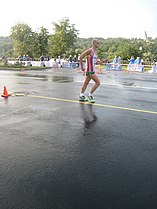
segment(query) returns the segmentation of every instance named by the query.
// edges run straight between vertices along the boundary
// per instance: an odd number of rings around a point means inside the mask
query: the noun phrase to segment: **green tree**
[[[68,56],[66,55],[72,53],[75,51],[75,43],[77,39],[78,32],[79,31],[75,29],[75,24],[70,24],[70,22],[69,18],[64,18],[58,23],[53,22],[54,30],[54,34],[50,36],[49,41],[49,53],[52,57],[56,57],[59,55],[62,57]]]
[[[11,34],[10,36],[13,42],[13,48],[14,56],[17,57],[20,55],[29,55],[30,57],[32,49],[30,48],[30,44],[32,41],[32,31],[31,29],[27,24],[23,23],[19,23],[17,24],[11,28]]]
[[[139,55],[140,52],[138,46],[135,44],[125,44],[121,49],[121,58],[122,56],[124,60],[127,60],[131,58],[131,56],[134,56],[135,58],[141,55]]]
[[[32,49],[33,58],[34,57],[38,58],[43,54],[45,57],[48,53],[48,45],[49,33],[47,29],[43,27],[41,27],[38,32],[34,32],[33,35]]]
[[[13,45],[10,37],[0,37],[0,57],[6,56],[7,57],[12,57],[13,47]]]

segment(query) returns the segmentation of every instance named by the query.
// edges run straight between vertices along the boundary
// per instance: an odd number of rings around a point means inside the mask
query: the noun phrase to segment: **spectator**
[[[74,60],[72,61],[77,62],[77,58],[75,54],[74,56]]]
[[[133,56],[132,55],[129,61],[129,64],[134,64],[135,61]]]
[[[23,61],[26,61],[27,60],[26,55],[23,55]]]
[[[8,64],[8,59],[5,55],[4,57],[3,55],[2,60],[4,64]]]
[[[118,65],[118,57],[116,55],[113,60],[113,69],[116,70]]]
[[[23,61],[23,56],[21,55],[18,57],[19,61]]]
[[[121,64],[121,57],[119,55],[118,59],[118,63]]]
[[[133,56],[131,56],[131,58],[127,61],[129,61],[128,68],[129,71],[133,71],[134,69],[134,63],[135,61]]]
[[[141,64],[143,65],[144,64],[144,60],[142,58],[141,60]]]
[[[118,63],[118,57],[116,55],[113,60],[113,63],[116,64]]]
[[[135,64],[139,65],[140,63],[141,65],[141,61],[139,57],[137,57],[135,61]]]
[[[74,68],[76,68],[77,58],[75,54],[74,56],[74,60],[73,58],[74,64]]]
[[[44,56],[42,54],[40,57],[40,61],[44,61]]]
[[[70,68],[74,67],[72,65],[72,55],[70,55],[68,59],[68,60],[70,63]]]
[[[56,60],[57,67],[60,67],[61,65],[61,59],[59,55]]]
[[[141,61],[139,57],[137,57],[135,61],[135,70],[138,71],[144,72],[144,66],[141,65]]]
[[[69,59],[68,57],[69,62],[72,62],[72,55],[69,55]]]
[[[80,54],[78,54],[78,58],[77,59],[78,63],[78,67],[79,69],[80,58]]]
[[[46,61],[49,61],[50,59],[48,55],[46,57]]]
[[[39,61],[40,59],[40,65],[41,67],[45,67],[44,58],[43,54],[41,55]]]

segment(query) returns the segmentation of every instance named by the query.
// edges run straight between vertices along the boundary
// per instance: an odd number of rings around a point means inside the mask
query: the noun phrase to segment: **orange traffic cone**
[[[22,64],[22,71],[24,74],[24,64]]]
[[[8,94],[8,92],[6,88],[6,86],[4,86],[3,94],[0,96],[5,97],[7,97],[11,95],[12,94]]]

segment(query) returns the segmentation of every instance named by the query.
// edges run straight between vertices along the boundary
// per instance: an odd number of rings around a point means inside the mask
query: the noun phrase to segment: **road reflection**
[[[86,104],[80,104],[80,106],[83,122],[84,120],[84,134],[93,127],[94,127],[98,119],[94,111],[93,110],[93,105],[89,104],[88,105]]]

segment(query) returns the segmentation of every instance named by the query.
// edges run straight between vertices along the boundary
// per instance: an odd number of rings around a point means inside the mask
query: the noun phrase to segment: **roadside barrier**
[[[116,63],[118,64],[110,63],[103,63],[105,64],[96,65],[97,71],[96,73],[101,74],[103,70],[110,71],[117,71],[126,70],[126,72],[142,72],[142,74],[145,70],[145,66],[146,67],[148,71],[148,68],[150,68],[149,72],[150,71],[151,72],[157,73],[157,65],[151,65],[133,64],[122,64]],[[75,69],[78,69],[78,72],[80,72],[79,69],[79,62],[71,62],[64,60],[60,60],[60,62],[54,61],[54,59],[52,59],[48,61],[21,61],[22,65],[22,71],[24,71],[24,67],[27,66],[44,67],[48,67],[52,69],[56,70],[59,68]],[[8,63],[14,64],[18,61],[8,61]]]
[[[117,63],[119,64],[110,63],[106,63],[105,66],[105,70],[107,71],[111,71],[111,70],[115,71],[119,71],[123,70],[124,67],[127,72],[133,71],[131,72],[144,72],[144,66],[146,65],[136,64],[121,64]]]

